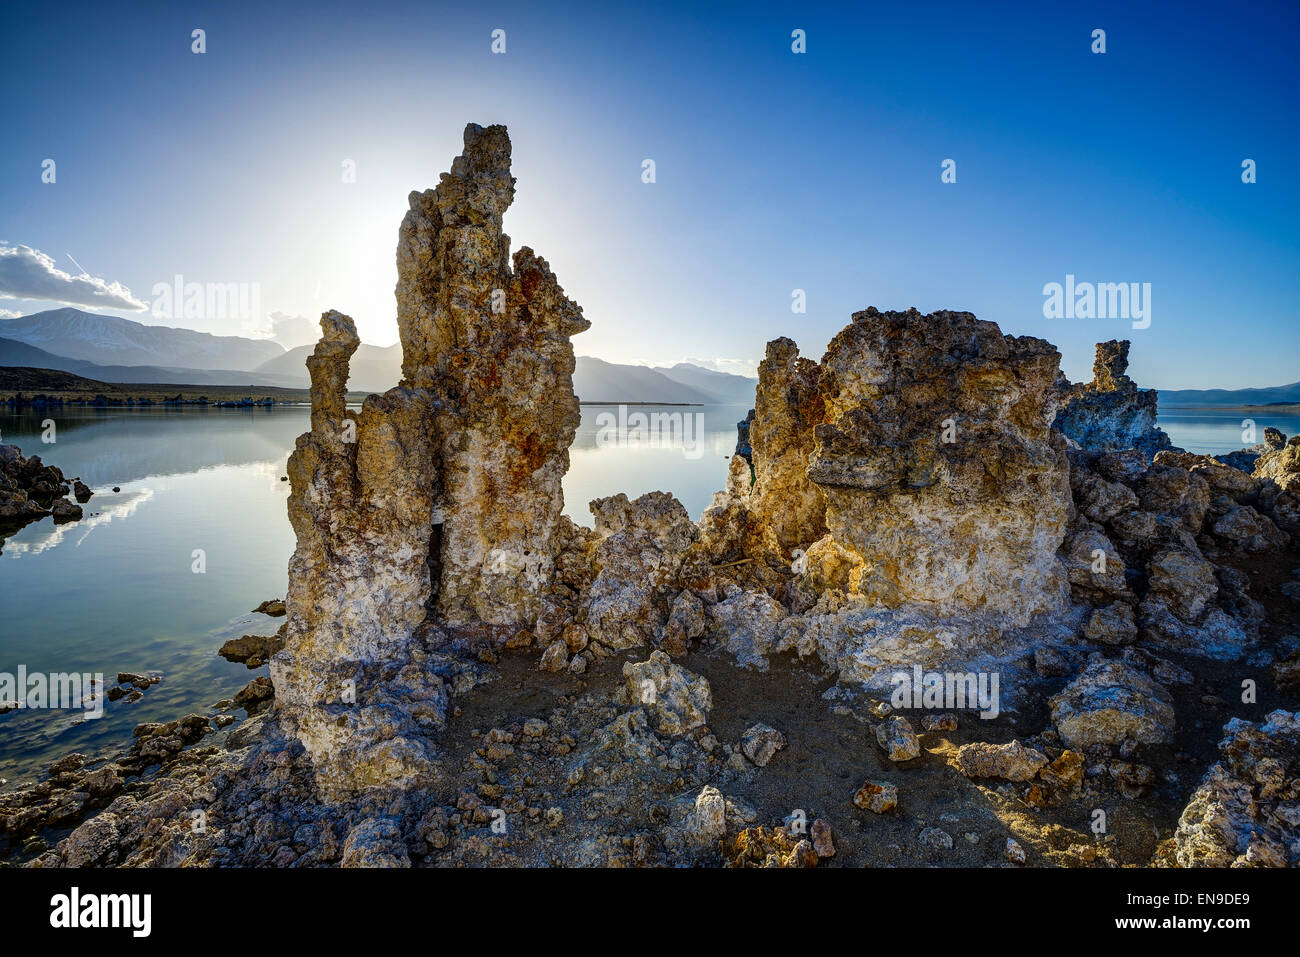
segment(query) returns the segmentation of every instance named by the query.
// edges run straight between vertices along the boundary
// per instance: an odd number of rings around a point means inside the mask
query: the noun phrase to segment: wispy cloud
[[[293,315],[276,311],[269,313],[270,329],[262,334],[288,349],[302,345],[315,343],[320,337],[319,321],[300,315]]]
[[[57,268],[53,259],[44,253],[24,245],[0,246],[0,291],[15,298],[33,300],[45,300],[94,307],[111,307],[135,311],[148,310],[148,305],[134,297],[126,286],[84,273],[74,276]]]
[[[715,371],[753,378],[757,377],[758,360],[741,358],[703,358],[686,356],[681,361]]]

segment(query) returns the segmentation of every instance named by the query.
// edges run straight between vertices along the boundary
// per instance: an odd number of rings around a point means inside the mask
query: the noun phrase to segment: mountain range
[[[1160,395],[1160,404],[1165,405],[1261,405],[1273,403],[1300,403],[1300,381],[1286,385],[1266,388],[1249,388],[1233,390],[1214,389],[1210,390],[1161,390]]]
[[[112,383],[170,383],[195,385],[309,387],[305,361],[313,346],[302,346],[288,350],[272,340],[210,334],[184,329],[150,325],[118,317],[94,314],[68,307],[0,321],[0,366],[52,369]],[[583,401],[754,405],[756,379],[720,372],[682,361],[668,368],[618,364],[579,355],[574,374],[575,391]],[[1300,382],[1275,387],[1228,390],[1161,390],[1162,405],[1253,405],[1300,401]],[[382,347],[362,343],[352,360],[349,387],[354,392],[382,392],[399,382],[402,355],[400,345]]]
[[[194,332],[65,308],[0,321],[0,366],[52,369],[111,383],[151,383],[306,388],[310,385],[305,363],[313,345],[286,350],[276,342]],[[574,372],[575,391],[583,401],[753,405],[756,379],[720,372],[683,362],[667,368],[618,364],[579,355]],[[384,347],[361,344],[350,364],[349,390],[357,392],[382,392],[396,384],[401,376],[401,344]]]
[[[257,340],[235,336],[219,336],[187,329],[150,325],[117,317],[94,314],[68,307],[0,321],[0,337],[28,344],[59,356],[113,366],[150,366],[219,370],[248,370],[283,353],[283,347],[271,340]]]

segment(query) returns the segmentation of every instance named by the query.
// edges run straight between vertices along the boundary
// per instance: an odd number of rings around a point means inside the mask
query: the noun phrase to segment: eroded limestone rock
[[[1167,692],[1134,666],[1117,659],[1108,659],[1097,653],[1092,656],[1085,671],[1059,694],[1050,699],[1052,719],[1061,738],[1071,749],[1080,750],[1097,745],[1154,744],[1168,740],[1174,728],[1174,711]]]
[[[1168,436],[1156,426],[1158,399],[1157,390],[1142,390],[1126,375],[1130,343],[1127,339],[1097,343],[1092,382],[1073,386],[1054,423],[1055,427],[1078,445],[1091,449],[1138,449],[1148,458],[1163,449],[1172,448]]]
[[[755,479],[750,496],[751,507],[768,533],[768,544],[788,558],[796,548],[805,548],[825,533],[825,503],[820,489],[808,476],[808,459],[815,443],[814,428],[824,420],[823,399],[818,387],[820,368],[815,361],[799,357],[797,345],[786,337],[768,342],[765,359],[759,365],[755,412],[748,431]]]
[[[575,363],[570,337],[590,327],[579,306],[567,299],[546,262],[524,246],[510,260],[510,239],[502,230],[502,217],[514,198],[510,141],[504,127],[470,125],[465,129],[464,150],[435,189],[412,193],[398,241],[397,319],[403,348],[403,382],[434,394],[441,406],[436,425],[436,451],[441,469],[437,610],[450,623],[530,624],[553,573],[563,501],[561,483],[580,416],[571,378]]]
[[[957,769],[965,776],[973,778],[998,778],[1018,782],[1030,781],[1048,762],[1047,757],[1036,749],[1025,747],[1018,739],[1006,744],[979,742],[965,744],[958,748],[954,758]]]
[[[389,674],[411,665],[418,650],[412,636],[425,619],[430,598],[431,528],[439,470],[429,440],[436,405],[427,390],[399,387],[382,396],[369,396],[358,414],[344,404],[349,360],[359,343],[352,319],[334,311],[322,316],[322,338],[307,363],[312,381],[312,431],[300,437],[287,465],[291,486],[289,517],[299,542],[290,563],[286,647],[271,660],[271,674],[277,696],[318,768],[323,789],[334,791],[382,781],[401,782],[421,772],[427,759],[412,712],[387,704]],[[431,702],[441,698],[441,680],[432,674],[420,678]],[[443,719],[436,712],[428,716],[436,726]]]
[[[1188,867],[1293,867],[1300,862],[1300,787],[1296,779],[1300,771],[1300,716],[1280,709],[1271,713],[1259,725],[1236,718],[1229,721],[1219,747],[1222,759],[1207,772],[1181,816],[1171,844],[1155,863]]]
[[[1000,613],[1018,624],[1063,605],[1066,595],[1065,577],[1056,553],[1064,536],[1070,497],[1068,467],[1063,453],[1052,445],[1049,428],[1059,353],[1043,339],[1002,336],[996,325],[965,313],[880,312],[868,308],[833,339],[822,362],[820,384],[827,422],[819,427],[807,474],[825,493],[827,529],[837,545],[852,552],[860,564],[847,583],[849,590],[885,605],[923,604],[940,614],[976,610]]]
[[[1261,455],[1255,463],[1253,474],[1255,478],[1270,480],[1285,492],[1300,495],[1300,435],[1296,435],[1281,448],[1273,448]]]
[[[677,579],[686,551],[695,541],[699,532],[683,506],[670,493],[650,492],[630,502],[624,493],[589,503],[596,523],[595,567],[599,570],[587,593],[585,629],[591,641],[608,650],[621,650],[652,643],[667,623],[674,599]]]
[[[349,360],[360,344],[352,320],[334,311],[322,316],[322,337],[308,363],[312,384],[312,430],[300,438],[289,464],[290,517],[298,542],[290,567],[286,647],[271,662],[277,698],[315,763],[322,790],[342,793],[380,784],[402,785],[429,770],[430,753],[424,733],[441,725],[447,697],[440,678],[424,664],[429,650],[417,630],[434,644],[446,638],[431,623],[532,629],[545,612],[564,625],[548,595],[560,556],[584,554],[584,539],[562,515],[561,483],[580,413],[571,380],[575,360],[569,337],[590,325],[562,291],[545,262],[525,246],[511,259],[501,220],[515,193],[506,128],[470,125],[465,129],[464,150],[437,188],[413,194],[399,237],[397,303],[403,354],[403,382],[381,396],[368,396],[358,414],[345,407]],[[580,562],[557,569],[559,578],[582,574]]]
[[[680,735],[705,725],[712,706],[711,689],[708,680],[677,665],[663,651],[654,651],[645,662],[627,662],[623,664],[624,686],[619,695],[620,703],[639,705],[649,713],[657,731],[663,734]]]

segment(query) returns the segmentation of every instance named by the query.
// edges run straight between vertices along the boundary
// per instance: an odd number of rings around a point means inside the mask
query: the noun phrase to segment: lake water
[[[1169,434],[1174,445],[1196,452],[1215,455],[1224,454],[1254,443],[1242,440],[1248,423],[1254,422],[1255,442],[1262,442],[1265,427],[1277,428],[1289,438],[1300,432],[1300,415],[1293,413],[1271,413],[1257,408],[1246,412],[1241,410],[1175,406],[1169,405],[1160,408],[1158,425]]]
[[[95,492],[81,521],[55,527],[48,517],[10,536],[0,550],[0,672],[103,672],[110,684],[118,671],[159,671],[165,677],[136,703],[110,702],[101,719],[84,721],[79,711],[22,710],[0,715],[0,776],[13,782],[32,778],[45,763],[76,749],[87,753],[128,744],[135,724],[205,711],[267,669],[252,671],[219,658],[216,651],[228,637],[272,633],[282,621],[248,611],[264,599],[284,596],[293,538],[286,516],[287,482],[280,481],[296,437],[309,427],[306,407],[128,411],[68,408],[49,414],[56,422],[56,443],[41,442],[44,414],[0,413],[0,438],[86,482]],[[564,485],[566,511],[576,522],[591,525],[587,501],[622,491],[632,497],[657,488],[673,492],[697,519],[723,484],[744,406],[625,408],[623,421],[614,407],[585,406]],[[1241,447],[1242,412],[1169,408],[1160,417],[1176,446],[1218,454]],[[1259,437],[1269,424],[1291,435],[1300,430],[1300,416],[1253,413]],[[196,549],[203,552],[205,571],[194,573]],[[653,422],[636,420],[636,413],[663,416]]]

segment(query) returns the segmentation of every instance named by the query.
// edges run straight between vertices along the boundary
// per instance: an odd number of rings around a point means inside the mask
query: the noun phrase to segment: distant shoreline
[[[1195,410],[1244,411],[1265,411],[1292,414],[1300,414],[1300,403],[1275,403],[1236,405],[1197,403],[1191,404],[1169,403],[1161,403],[1162,408],[1170,410],[1178,409]]]
[[[0,367],[0,405],[16,408],[11,401],[21,394],[26,406],[71,405],[79,407],[138,408],[214,406],[220,403],[238,403],[247,399],[252,404],[264,407],[267,400],[276,405],[310,405],[310,389],[249,385],[195,385],[179,383],[112,383],[89,379],[66,372],[25,367]],[[702,407],[710,404],[699,402],[669,402],[634,400],[579,400],[582,406],[669,407]],[[368,391],[348,391],[347,403],[357,404],[373,393]]]

